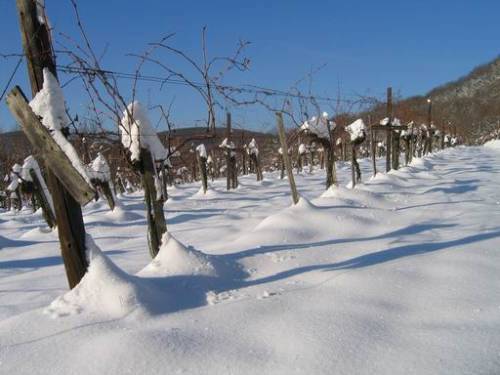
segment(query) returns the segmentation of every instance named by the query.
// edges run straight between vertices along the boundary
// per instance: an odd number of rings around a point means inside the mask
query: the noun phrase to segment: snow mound
[[[57,232],[56,230],[52,230],[50,227],[46,226],[39,226],[34,228],[27,231],[20,236],[20,238],[27,239],[33,239],[40,240],[41,235],[42,236],[47,236],[47,235],[55,239],[57,238]]]
[[[324,220],[321,210],[306,199],[301,197],[296,205],[293,205],[277,213],[266,218],[257,225],[252,231],[240,238],[240,240],[249,243],[285,243],[290,241],[299,242],[309,239],[321,233],[322,226],[318,225],[320,220]]]
[[[489,149],[491,149],[500,150],[500,140],[492,140],[485,143],[484,146],[485,147]]]
[[[333,185],[323,193],[319,198],[335,199],[339,201],[339,203],[349,206],[360,207],[385,208],[391,208],[391,204],[382,196],[367,190],[366,191],[367,185],[356,185],[355,189]],[[385,176],[385,174],[380,174],[380,176]]]
[[[105,213],[106,217],[111,218],[116,222],[133,221],[137,220],[144,219],[144,217],[137,213],[128,210],[124,208],[118,200],[116,200],[116,205],[114,210],[113,211],[109,211]]]
[[[101,251],[95,244],[91,237],[87,236],[86,241],[87,249],[90,260],[88,270],[78,285],[67,293],[53,301],[43,312],[55,318],[87,312],[92,314],[108,316],[114,318],[122,317],[138,309],[147,311],[148,301],[163,300],[165,296],[158,296],[145,281],[126,273],[119,268],[107,257]]]
[[[209,186],[205,194],[203,187],[200,187],[200,188],[196,193],[192,195],[189,199],[208,199],[217,198],[220,196],[220,192],[214,189]]]
[[[201,252],[186,247],[172,236],[169,232],[165,232],[162,238],[162,244],[158,253],[151,263],[141,270],[137,275],[143,277],[152,277],[192,275],[217,276],[217,272],[208,255]]]

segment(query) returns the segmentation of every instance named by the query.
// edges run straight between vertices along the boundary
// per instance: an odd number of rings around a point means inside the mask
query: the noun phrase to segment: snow
[[[500,249],[499,141],[491,142],[483,147],[454,147],[416,160],[409,166],[386,174],[382,173],[351,190],[335,186],[324,192],[324,170],[295,176],[301,198],[297,205],[290,205],[288,181],[279,179],[279,171],[265,174],[266,184],[258,184],[252,176],[240,176],[241,188],[225,192],[225,179],[215,180],[212,199],[191,199],[199,189],[198,183],[178,185],[165,205],[169,232],[156,259],[151,261],[147,247],[145,214],[142,191],[120,197],[124,214],[109,213],[102,201],[83,207],[86,228],[99,248],[88,238],[90,270],[75,290],[69,292],[58,248],[57,231],[47,231],[40,212],[0,212],[0,373],[20,374],[179,374],[499,374],[498,349],[500,345]],[[350,165],[338,163],[339,186],[344,186],[350,179]],[[363,175],[370,176],[371,160],[359,159]],[[379,171],[386,159],[379,158]]]
[[[163,234],[161,246],[159,252],[153,261],[137,274],[141,276],[153,276],[151,277],[166,276],[195,275],[216,276],[216,272],[214,267],[211,263],[208,256],[198,251],[187,248],[172,236],[169,232]]]
[[[304,121],[300,128],[302,132],[313,134],[320,138],[329,139],[330,136],[327,125],[328,121],[328,114],[325,112],[323,112],[322,116],[318,117],[314,116],[311,119]],[[336,126],[335,122],[331,122],[330,129],[333,130]]]
[[[298,153],[301,155],[305,154],[307,152],[307,148],[306,148],[305,144],[301,143],[298,148]]]
[[[30,102],[29,104],[35,114],[41,118],[41,122],[50,132],[52,137],[69,159],[73,166],[89,185],[92,186],[90,179],[86,172],[85,166],[84,166],[72,144],[66,138],[63,133],[64,129],[69,125],[70,121],[66,112],[64,97],[63,93],[58,81],[48,69],[44,67],[43,72],[43,87]]]
[[[156,131],[152,126],[146,113],[139,101],[135,101],[129,104],[124,112],[119,129],[121,137],[121,142],[124,147],[130,151],[130,160],[135,161],[140,160],[140,152],[141,148],[149,150],[152,156],[155,161],[162,161],[167,159],[167,152],[157,135]]]
[[[496,150],[500,150],[500,140],[492,140],[485,143],[484,146],[485,147],[489,149]]]
[[[19,187],[19,183],[20,183],[18,178],[16,177],[15,179],[14,177],[6,188],[7,191],[13,192]]]
[[[18,175],[21,174],[22,170],[22,166],[17,163],[15,163],[12,167],[12,172],[15,172],[13,173]]]
[[[355,142],[359,140],[364,139],[366,135],[366,127],[362,119],[357,119],[357,120],[350,124],[351,125],[346,126],[346,131],[350,134],[350,138],[351,142]]]
[[[89,176],[103,182],[111,182],[111,177],[110,168],[106,159],[103,154],[99,152],[96,157],[92,162],[88,171]]]
[[[219,146],[220,148],[224,148],[235,149],[235,146],[234,142],[230,141],[226,138],[225,137]]]
[[[6,189],[7,192],[11,192],[11,193],[15,192],[18,188],[21,182],[20,177],[22,178],[22,166],[17,163],[15,163],[12,167],[10,173],[4,177],[4,182],[10,182],[5,189]],[[14,193],[14,195],[11,194],[11,197],[17,197]]]
[[[393,126],[399,126],[401,125],[401,121],[397,118],[393,118],[391,124]],[[379,124],[384,126],[389,124],[389,119],[390,118],[386,117],[381,120],[380,120]]]
[[[201,144],[197,146],[196,149],[197,152],[200,157],[203,158],[207,159],[207,152],[204,144]]]
[[[32,178],[29,170],[33,170],[35,173],[44,192],[44,194],[53,213],[54,211],[53,200],[50,192],[43,177],[38,163],[34,157],[31,155],[24,159],[24,163],[23,163],[21,176],[24,180],[32,182]]]
[[[250,155],[254,155],[258,156],[259,152],[259,150],[256,142],[254,138],[253,137],[251,141],[248,145],[248,154]]]

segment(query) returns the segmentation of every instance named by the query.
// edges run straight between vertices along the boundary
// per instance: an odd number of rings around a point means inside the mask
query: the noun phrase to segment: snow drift
[[[163,276],[194,275],[217,276],[215,268],[211,262],[208,255],[196,250],[187,248],[177,240],[167,231],[162,237],[162,244],[158,253],[151,263],[139,272],[138,276],[156,277]]]
[[[148,282],[126,273],[114,264],[97,246],[91,237],[87,235],[86,242],[89,259],[89,266],[87,272],[78,285],[67,293],[53,301],[44,311],[52,317],[60,317],[84,312],[116,318],[121,317],[132,312],[137,309],[147,312],[149,308],[161,301],[165,302],[165,295],[154,288]]]

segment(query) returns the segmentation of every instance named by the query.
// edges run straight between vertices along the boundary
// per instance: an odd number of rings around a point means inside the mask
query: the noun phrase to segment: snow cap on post
[[[328,113],[324,111],[320,117],[313,116],[310,120],[307,120],[301,125],[300,130],[307,134],[307,133],[315,135],[320,138],[329,139],[330,136],[329,133],[328,123],[330,126],[330,130],[332,130],[337,126],[334,122],[328,119]]]
[[[42,88],[29,103],[32,110],[40,119],[41,124],[50,131],[51,136],[69,160],[74,168],[91,188],[92,185],[85,167],[73,146],[66,138],[66,133],[70,120],[67,114],[63,92],[56,77],[45,67],[42,74],[44,79]],[[85,203],[80,201],[81,205]]]
[[[350,134],[350,138],[351,142],[358,142],[363,141],[366,135],[366,127],[362,119],[358,119],[346,127],[346,131]]]
[[[224,139],[220,145],[219,144],[219,148],[224,148],[235,149],[235,145],[233,141],[228,141],[227,137],[226,139],[225,137]]]
[[[200,158],[204,158],[207,159],[207,152],[204,144],[201,144],[196,147],[196,151],[198,154]]]
[[[149,150],[155,161],[164,161],[167,157],[167,152],[160,140],[155,130],[152,126],[146,113],[138,101],[129,104],[124,112],[121,121],[121,125],[119,128],[121,136],[121,141],[124,147],[130,151],[130,157],[131,161],[139,161],[141,148]]]
[[[259,152],[257,144],[254,138],[253,137],[251,141],[248,145],[248,154],[250,155],[254,155],[258,156]]]
[[[29,103],[32,109],[38,116],[42,117],[41,122],[45,127],[51,131],[58,130],[62,130],[69,125],[70,121],[66,111],[64,96],[58,81],[50,71],[45,67],[43,70],[43,87]]]
[[[109,182],[111,179],[110,168],[108,163],[100,151],[97,156],[93,161],[89,173],[94,179],[104,182]]]
[[[301,155],[305,154],[307,151],[307,149],[305,144],[301,143],[298,148],[298,153]]]

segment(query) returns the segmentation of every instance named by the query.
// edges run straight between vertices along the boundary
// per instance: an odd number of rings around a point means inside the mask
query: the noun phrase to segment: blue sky
[[[386,86],[390,85],[403,96],[423,94],[435,86],[465,75],[476,65],[487,62],[499,55],[500,28],[498,24],[500,0],[383,1],[295,1],[229,1],[223,0],[201,1],[172,1],[146,0],[140,1],[87,0],[79,2],[81,16],[96,51],[101,52],[108,45],[103,62],[103,68],[124,72],[133,72],[136,60],[125,55],[143,51],[147,44],[170,32],[176,32],[172,44],[196,56],[200,54],[200,31],[205,24],[208,28],[209,52],[213,55],[229,55],[240,38],[250,41],[246,54],[252,60],[250,72],[229,75],[225,83],[247,83],[285,90],[313,68],[327,64],[314,78],[313,89],[315,94],[335,97],[339,90],[343,98],[351,98],[359,93],[382,97]],[[172,117],[180,125],[187,125],[203,118],[205,111],[201,99],[190,90],[176,86],[164,87],[161,91],[157,85],[141,84],[137,97],[144,102],[168,104],[173,100]],[[14,0],[0,0],[0,34],[2,38],[0,53],[20,52],[20,36]],[[68,0],[46,0],[47,12],[52,25],[58,31],[77,37],[73,13]],[[273,116],[260,109],[250,108],[232,109],[237,123],[260,129],[273,126]],[[79,84],[75,82],[66,88],[67,100],[73,114],[82,111],[88,101]],[[16,63],[15,59],[0,59],[0,89],[4,87]],[[0,128],[11,128],[14,122],[3,102],[0,106]],[[24,62],[13,81],[29,91]],[[145,67],[144,74],[159,73],[151,67]],[[128,93],[130,82],[122,82],[124,90]],[[217,117],[223,118],[222,110]]]

